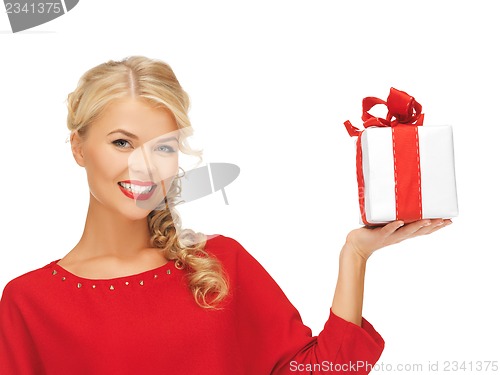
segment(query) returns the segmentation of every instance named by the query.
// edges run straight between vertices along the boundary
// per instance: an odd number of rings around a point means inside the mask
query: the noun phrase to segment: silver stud
[[[125,285],[129,285],[129,284],[128,280],[126,283],[125,281]]]
[[[156,275],[155,273],[154,278],[157,279],[158,277],[157,273]]]
[[[52,275],[56,275],[57,273],[57,271],[55,270],[53,270]]]
[[[111,285],[109,289],[112,290],[114,290],[115,289],[113,285]]]
[[[95,289],[96,287],[96,285],[91,285],[93,286],[91,287]]]
[[[81,282],[80,284],[79,282],[77,285],[78,288],[81,288],[82,286]]]
[[[65,281],[67,279],[64,277],[62,277],[62,281]]]
[[[142,279],[139,284],[142,286],[143,284],[144,286],[144,282]]]
[[[169,275],[171,274],[171,270],[169,269],[165,272]]]

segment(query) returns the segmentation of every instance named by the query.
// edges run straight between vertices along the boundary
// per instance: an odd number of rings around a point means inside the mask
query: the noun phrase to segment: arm
[[[434,219],[432,220],[421,220],[406,225],[401,221],[396,221],[381,227],[370,229],[365,227],[351,231],[348,235],[339,257],[339,270],[337,283],[331,309],[334,314],[361,327],[362,320],[362,308],[366,262],[373,252],[379,249],[402,241],[409,238],[429,234],[447,225],[451,224],[451,220]]]
[[[256,259],[251,256],[240,243],[231,238],[219,235],[213,243],[213,248],[229,274],[234,298],[230,306],[236,321],[235,329],[242,367],[252,374],[264,374],[283,375],[304,373],[311,374],[319,374],[331,371],[331,367],[342,369],[336,372],[352,373],[350,365],[362,362],[363,366],[358,369],[357,374],[367,374],[380,357],[384,347],[384,340],[367,320],[361,317],[366,259],[375,249],[419,235],[430,233],[440,227],[437,219],[429,227],[417,222],[400,227],[400,222],[391,223],[383,227],[374,229],[360,228],[349,233],[340,256],[339,276],[333,302],[323,330],[316,336],[312,336],[311,330],[303,323],[299,313],[274,280]]]
[[[36,373],[40,373],[41,369],[39,359],[35,351],[35,347],[23,316],[22,312],[22,308],[19,303],[18,295],[22,294],[14,283],[10,282],[5,288],[0,303],[0,373],[3,375],[31,375]]]
[[[337,283],[331,309],[334,314],[361,327],[365,271],[366,267],[366,260],[356,255],[347,244],[341,250],[339,258],[339,267]]]

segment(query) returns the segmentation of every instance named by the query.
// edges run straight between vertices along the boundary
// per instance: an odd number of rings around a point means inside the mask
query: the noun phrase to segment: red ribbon
[[[423,125],[424,115],[421,113],[422,107],[413,97],[404,92],[391,87],[387,101],[374,97],[367,97],[363,99],[362,104],[363,113],[362,118],[365,129],[371,126],[388,127],[394,127],[400,124],[405,124],[418,126]],[[378,118],[368,113],[368,111],[378,104],[386,105],[388,112],[386,118]],[[347,119],[344,124],[350,136],[358,136],[362,131],[355,127]]]
[[[365,129],[371,126],[386,127],[391,127],[393,142],[396,207],[396,220],[402,220],[406,222],[416,221],[422,218],[421,186],[420,171],[419,144],[417,126],[423,125],[424,116],[421,112],[422,107],[413,97],[402,91],[391,87],[387,102],[374,97],[365,97],[362,103],[363,111],[362,118]],[[362,170],[362,152],[360,138],[362,131],[352,125],[349,120],[343,123],[351,136],[358,136],[357,145],[357,176],[361,216],[364,223],[370,225],[365,216],[364,181]],[[385,105],[388,110],[386,118],[377,118],[367,112],[377,104]],[[406,126],[398,126],[403,124]]]

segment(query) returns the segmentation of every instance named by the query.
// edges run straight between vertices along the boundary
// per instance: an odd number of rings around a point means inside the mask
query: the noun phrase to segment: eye
[[[112,142],[112,143],[118,147],[119,148],[127,148],[131,147],[130,143],[126,140],[122,139],[118,139]],[[126,146],[128,145],[129,147]]]
[[[155,151],[158,151],[166,153],[175,153],[176,151],[173,147],[166,145],[158,145],[155,149]]]

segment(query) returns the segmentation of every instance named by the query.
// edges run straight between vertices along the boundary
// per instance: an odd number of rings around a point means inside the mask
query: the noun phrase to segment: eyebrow
[[[138,136],[134,134],[129,132],[122,129],[116,129],[107,134],[109,135],[108,136],[113,134],[116,133],[121,133],[130,138],[135,139],[133,140],[138,140],[139,138]],[[167,142],[173,140],[174,140],[178,143],[179,141],[177,137],[171,136],[173,137],[162,138],[158,140],[155,141],[158,142]]]
[[[112,132],[108,133],[108,136],[115,133],[121,133],[125,135],[130,138],[137,140],[138,138],[139,137],[134,134],[129,132],[121,129],[116,129],[118,130],[110,131]]]

